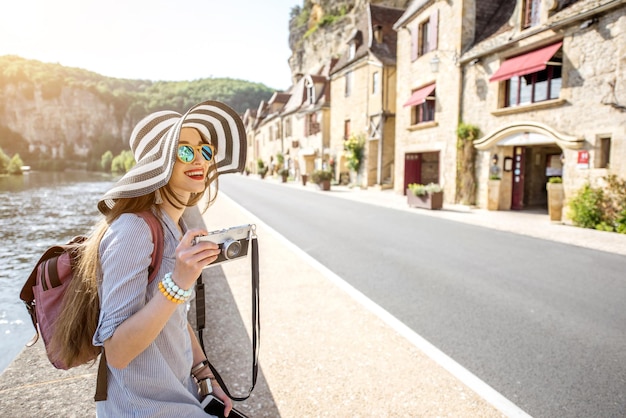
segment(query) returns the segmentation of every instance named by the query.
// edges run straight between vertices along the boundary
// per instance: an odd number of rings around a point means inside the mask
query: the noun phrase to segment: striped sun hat
[[[212,172],[210,182],[220,174],[240,172],[244,169],[247,149],[245,129],[242,120],[234,110],[222,103],[215,101],[206,101],[191,107],[184,116],[174,111],[161,111],[148,115],[137,124],[130,137],[130,146],[137,164],[127,172],[99,201],[98,208],[105,215],[115,204],[116,199],[138,197],[151,193],[167,184],[171,176],[173,167],[177,157],[177,150],[181,127],[194,127],[216,148],[215,163],[218,170]]]

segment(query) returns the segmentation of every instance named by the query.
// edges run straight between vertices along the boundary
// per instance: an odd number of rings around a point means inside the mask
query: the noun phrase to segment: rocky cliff
[[[340,55],[346,49],[346,44],[356,25],[356,16],[369,4],[376,4],[396,8],[405,9],[411,1],[407,0],[380,0],[376,1],[356,0],[305,0],[302,7],[294,9],[289,25],[290,29],[289,44],[292,51],[292,55],[289,60],[293,81],[297,80],[300,75],[316,72],[332,58]]]
[[[40,84],[20,83],[6,85],[0,89],[0,123],[23,138],[27,143],[20,148],[52,153],[51,157],[76,154],[85,155],[96,143],[115,141],[119,144],[112,144],[111,148],[118,149],[122,147],[123,138],[128,138],[132,129],[132,124],[127,112],[121,112],[112,103],[107,104],[102,98],[90,91],[70,86],[63,86],[55,97],[46,97]]]

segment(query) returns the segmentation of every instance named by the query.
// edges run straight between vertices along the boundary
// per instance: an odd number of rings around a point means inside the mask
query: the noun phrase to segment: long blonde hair
[[[58,353],[59,358],[66,366],[73,367],[85,363],[94,358],[101,349],[93,346],[93,337],[98,325],[100,308],[98,294],[98,279],[100,272],[100,264],[99,249],[100,243],[110,224],[124,213],[136,213],[150,210],[155,204],[155,192],[135,198],[117,200],[114,206],[107,215],[98,222],[86,241],[81,246],[80,256],[74,269],[74,276],[64,296],[61,312],[56,322],[56,327],[51,343],[51,349]],[[216,168],[212,163],[205,184],[205,192],[192,194],[188,202],[181,202],[167,185],[160,189],[161,196],[176,207],[193,206],[198,204],[208,190],[206,206],[202,211],[206,211],[216,198],[218,190],[218,180],[212,173]]]

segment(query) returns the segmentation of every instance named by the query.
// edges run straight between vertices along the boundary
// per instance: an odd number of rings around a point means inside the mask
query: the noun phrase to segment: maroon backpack
[[[86,240],[86,236],[77,236],[64,245],[58,245],[48,248],[41,257],[21,290],[20,297],[25,304],[33,323],[36,333],[27,346],[35,345],[41,333],[49,360],[57,369],[66,369],[95,360],[102,350],[96,346],[88,353],[83,353],[80,364],[70,365],[65,365],[58,358],[58,353],[53,351],[49,345],[55,330],[55,322],[63,307],[63,297],[73,277],[73,268],[82,248],[80,244]],[[154,245],[149,273],[148,283],[152,282],[156,276],[162,259],[164,239],[161,223],[151,211],[137,213],[149,226],[151,231]]]

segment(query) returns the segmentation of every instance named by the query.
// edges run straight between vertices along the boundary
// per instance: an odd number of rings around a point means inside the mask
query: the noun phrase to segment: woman
[[[205,229],[187,229],[182,217],[186,208],[196,205],[209,189],[209,205],[217,192],[217,175],[242,170],[245,163],[245,132],[241,120],[234,111],[221,103],[209,101],[195,106],[184,115],[169,111],[155,113],[143,119],[131,134],[130,145],[137,163],[100,201],[97,207],[106,217],[88,242],[80,265],[81,277],[99,277],[98,292],[100,307],[98,324],[93,337],[93,345],[104,347],[107,363],[107,400],[96,403],[98,417],[181,417],[208,416],[200,407],[201,387],[206,394],[208,388],[226,404],[225,415],[232,409],[232,402],[218,385],[206,364],[206,358],[194,333],[187,321],[187,302],[191,296],[193,286],[203,267],[215,260],[220,251],[216,244],[204,241],[194,245],[194,236],[208,234]],[[148,284],[148,269],[153,249],[152,235],[146,222],[135,213],[150,210],[160,219],[164,234],[163,259],[155,280]]]

